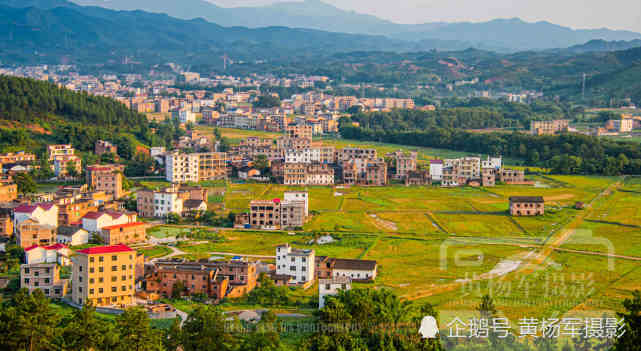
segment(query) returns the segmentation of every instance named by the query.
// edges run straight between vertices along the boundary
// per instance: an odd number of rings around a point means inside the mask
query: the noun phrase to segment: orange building
[[[18,192],[17,191],[17,184],[0,184],[0,202],[9,202],[13,201],[17,199]]]
[[[17,244],[23,248],[30,247],[34,245],[47,246],[56,243],[56,237],[57,231],[55,226],[45,224],[41,224],[31,219],[28,219],[19,224],[19,232],[17,238]]]
[[[121,198],[123,196],[122,177],[123,179],[122,173],[124,169],[124,166],[116,165],[93,165],[87,167],[87,184],[94,190],[99,191],[103,191],[107,194],[112,195],[114,200]]]
[[[148,228],[148,224],[139,222],[134,223],[129,223],[104,227],[101,229],[100,236],[104,242],[109,245],[124,244],[131,244],[146,241],[146,229]]]
[[[96,306],[109,306],[114,305],[125,306],[134,304],[136,265],[137,253],[132,249],[123,244],[109,246],[95,247],[76,251],[76,255],[72,258],[73,264],[72,274],[73,280],[72,298],[74,303],[81,304],[90,301]]]

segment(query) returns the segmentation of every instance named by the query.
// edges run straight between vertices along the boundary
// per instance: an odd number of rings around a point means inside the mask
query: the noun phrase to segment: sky
[[[529,22],[545,20],[557,24],[574,28],[599,28],[622,29],[641,32],[641,0],[322,0],[344,10],[352,10],[357,12],[369,14],[398,23],[454,22],[461,21],[477,22],[500,18],[509,18],[518,17]],[[264,5],[279,1],[297,1],[295,0],[208,0],[221,6],[227,7]]]

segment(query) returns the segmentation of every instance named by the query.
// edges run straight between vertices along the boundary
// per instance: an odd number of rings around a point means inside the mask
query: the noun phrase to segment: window
[[[112,255],[112,261],[117,261],[117,256],[116,255]]]
[[[121,280],[124,281],[126,280],[126,275],[122,275],[124,276],[121,276]]]
[[[121,285],[121,290],[124,291],[128,290],[127,289],[127,288],[124,284],[122,287]]]
[[[104,267],[99,267],[99,272],[102,272],[100,273],[104,272]]]
[[[103,288],[99,288],[98,290],[101,295],[104,291],[104,289]]]
[[[92,266],[89,270],[90,273],[94,273],[94,269]]]
[[[89,261],[92,263],[94,262],[95,258],[94,257],[90,257]]]
[[[104,262],[104,256],[99,256],[99,262]]]
[[[29,268],[25,268],[25,274],[29,274],[30,270]]]
[[[104,282],[104,278],[102,277],[99,278],[99,283],[103,283]]]
[[[121,268],[122,270],[126,270],[127,268],[127,266],[126,265],[122,265]]]
[[[29,278],[25,278],[24,281],[25,284],[29,284],[30,280]]]
[[[117,281],[117,277],[116,276],[112,276],[111,280],[112,282],[116,282]]]
[[[90,289],[89,292],[89,294],[94,294],[94,289]]]
[[[112,292],[117,292],[117,287],[113,286],[112,288]]]
[[[92,278],[90,278],[89,281],[90,284],[93,284],[94,283],[94,279]]]
[[[83,271],[83,267],[81,266],[79,266],[79,272],[82,272]]]
[[[111,271],[113,272],[117,271],[117,266],[112,266]]]
[[[325,286],[325,290],[330,290],[330,284],[326,284]]]

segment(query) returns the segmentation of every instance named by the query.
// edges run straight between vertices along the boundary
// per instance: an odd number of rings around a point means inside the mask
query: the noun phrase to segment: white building
[[[54,227],[58,227],[58,214],[59,210],[57,205],[50,203],[40,203],[32,205],[24,204],[19,206],[14,209],[14,232],[18,232],[20,224],[26,220],[31,219],[42,225],[49,225]]]
[[[327,296],[336,296],[340,290],[346,291],[351,290],[351,278],[342,276],[329,279],[319,279],[319,309],[322,309],[325,305],[325,301]]]
[[[56,239],[56,242],[61,244],[73,246],[82,245],[87,244],[89,240],[89,232],[81,228],[69,226],[62,226],[58,228]]]
[[[292,282],[296,284],[304,284],[314,280],[315,276],[315,250],[309,250],[293,249],[287,244],[277,246],[276,251],[276,273],[279,275],[287,275],[292,277]]]
[[[112,226],[136,222],[137,217],[136,214],[128,214],[116,212],[88,212],[82,219],[82,228],[90,233],[96,233],[101,232],[102,228]]]
[[[305,179],[305,184],[308,185],[333,185],[334,183],[334,176],[332,172],[324,172],[320,173],[310,173],[306,174]]]
[[[500,157],[490,157],[488,156],[487,160],[482,160],[481,163],[481,168],[484,169],[490,168],[498,170],[502,167],[502,158]]]
[[[441,160],[431,160],[430,163],[430,176],[433,182],[434,181],[441,181],[443,176],[443,161]]]
[[[66,245],[58,243],[50,246],[39,246],[35,245],[27,248],[25,248],[25,260],[26,264],[55,263],[65,266],[71,264],[70,257],[72,252]]]
[[[199,162],[197,154],[188,154],[176,152],[166,154],[165,162],[166,166],[166,180],[173,183],[196,182],[198,181],[198,170]]]
[[[195,123],[196,119],[195,117],[196,117],[194,113],[188,110],[181,110],[179,111],[175,111],[172,113],[172,117],[178,119],[180,123],[187,123],[192,122],[190,123]]]
[[[309,199],[308,192],[289,191],[285,191],[287,192],[284,192],[284,200],[287,201],[304,201],[305,205],[305,216],[309,216]]]
[[[344,259],[336,258],[338,259],[333,259],[334,263],[332,273],[332,277],[349,277],[353,281],[373,281],[377,275],[377,261],[366,260]]]
[[[165,191],[160,192],[154,192],[154,217],[162,218],[167,216],[171,213],[182,214],[183,210],[183,200],[179,197],[177,192]]]
[[[299,150],[293,149],[288,149],[285,154],[285,163],[303,163],[308,164],[312,162],[312,153],[310,149],[303,149]]]

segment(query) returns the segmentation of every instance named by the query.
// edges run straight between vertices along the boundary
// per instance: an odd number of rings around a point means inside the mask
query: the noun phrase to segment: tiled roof
[[[57,250],[65,248],[67,248],[67,246],[63,244],[59,243],[57,243],[49,246],[45,246],[44,249],[49,250]]]
[[[101,217],[101,216],[105,214],[104,212],[95,212],[91,211],[93,212],[88,212],[84,217],[83,215],[83,220],[84,218],[89,219],[97,219]]]
[[[338,258],[334,260],[334,269],[359,270],[371,270],[375,269],[377,265],[376,261],[367,260],[347,259],[342,259]]]
[[[39,247],[38,245],[32,245],[32,246],[25,248],[25,252],[27,252]]]
[[[124,252],[135,251],[126,245],[122,244],[117,244],[119,245],[105,246],[95,247],[79,250],[76,252],[89,255],[96,254],[102,254],[113,253]]]
[[[540,196],[513,196],[508,199],[512,202],[516,202],[535,203],[544,203],[544,198]]]
[[[133,223],[128,223],[110,226],[103,227],[102,229],[110,230],[115,229],[121,228],[125,228],[137,226],[145,225],[145,223],[139,222],[135,222]]]

